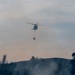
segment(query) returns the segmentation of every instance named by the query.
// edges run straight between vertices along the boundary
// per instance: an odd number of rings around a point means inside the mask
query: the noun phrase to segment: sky
[[[75,30],[75,0],[0,0],[0,61],[1,61],[4,54],[8,55],[7,56],[7,60],[10,62],[15,61],[19,61],[28,60],[33,56],[40,58],[52,58],[56,57],[63,58],[68,58],[68,59],[72,58],[71,55],[74,51],[75,53],[75,34],[74,36]],[[43,26],[39,26],[38,30],[35,33],[32,29],[33,26],[29,24],[27,24],[28,22],[31,23],[40,23],[38,24]],[[33,40],[34,35],[36,38],[36,40]]]

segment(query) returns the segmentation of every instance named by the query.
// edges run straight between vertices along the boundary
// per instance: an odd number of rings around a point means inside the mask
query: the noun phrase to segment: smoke
[[[34,69],[32,73],[32,75],[54,75],[54,73],[58,68],[57,64],[55,62],[51,62],[48,67],[48,65],[46,65],[42,67],[41,65],[37,65]]]
[[[18,64],[17,65],[13,72],[13,75],[17,75],[18,72],[19,74],[20,75],[72,75],[70,74],[71,70],[71,65],[69,61],[67,60],[59,60],[61,59],[57,60],[52,59],[47,61],[45,60],[46,61],[42,60],[34,59],[35,60],[31,60],[26,62],[22,62]]]

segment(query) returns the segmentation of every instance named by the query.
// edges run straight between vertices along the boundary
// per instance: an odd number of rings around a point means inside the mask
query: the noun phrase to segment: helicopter
[[[42,26],[37,24],[40,24],[38,23],[34,23],[36,24],[30,23],[26,23],[29,24],[33,25],[32,31],[33,29],[34,31],[38,30],[38,26]],[[35,38],[37,37],[33,37],[33,40],[37,39]]]
[[[40,23],[33,24],[34,23],[29,23],[27,24],[32,24],[33,25],[32,31],[33,29],[34,31],[37,30],[39,25],[38,24]]]

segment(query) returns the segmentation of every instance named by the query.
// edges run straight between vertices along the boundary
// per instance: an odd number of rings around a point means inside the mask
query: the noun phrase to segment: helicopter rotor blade
[[[36,24],[30,23],[26,23],[29,24],[35,25]]]
[[[44,25],[37,25],[40,26],[46,26]]]
[[[40,23],[35,23],[38,25]]]

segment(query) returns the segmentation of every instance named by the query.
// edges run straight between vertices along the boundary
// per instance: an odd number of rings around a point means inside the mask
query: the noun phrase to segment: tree
[[[72,53],[72,56],[74,60],[75,58],[75,53]]]
[[[6,62],[6,56],[7,58],[6,53],[4,56],[3,54],[2,64],[5,64]]]

